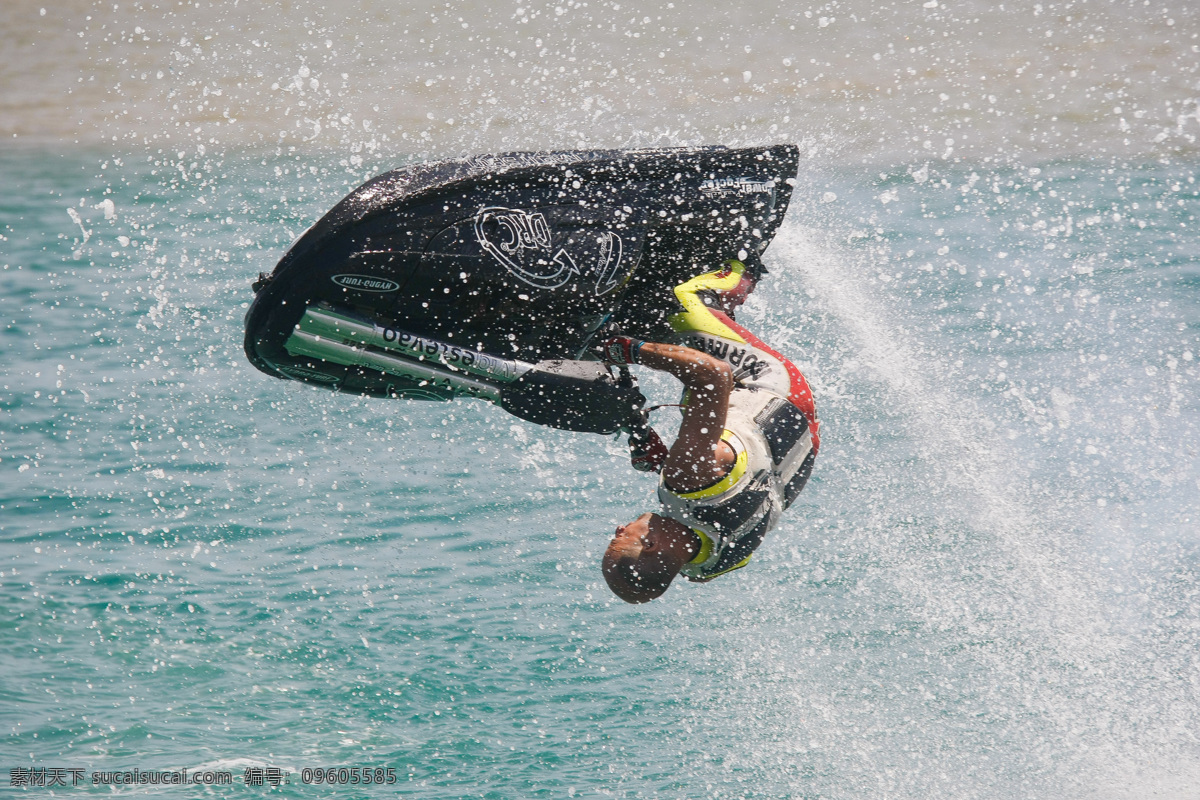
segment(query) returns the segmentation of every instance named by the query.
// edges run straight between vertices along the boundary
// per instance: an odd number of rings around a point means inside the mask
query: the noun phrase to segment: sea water
[[[1200,783],[1200,459],[1200,301],[1196,11],[1185,5],[1094,3],[746,5],[719,9],[613,3],[318,5],[4,4],[0,177],[0,784],[8,788],[35,769],[81,770],[29,794],[110,792],[92,776],[132,770],[230,773],[228,787],[117,787],[132,794],[317,797],[1190,798]],[[368,175],[418,160],[506,148],[798,141],[804,153],[790,212],[765,257],[770,273],[739,318],[796,361],[812,382],[822,422],[822,448],[811,483],[746,568],[705,586],[679,585],[649,606],[630,607],[609,596],[597,564],[614,526],[652,508],[654,479],[629,470],[622,441],[534,427],[483,403],[386,401],[339,395],[256,373],[240,349],[251,284],[301,231]],[[350,768],[391,770],[391,784],[349,786]],[[659,375],[641,375],[655,402],[672,402],[677,388]],[[679,417],[663,409],[654,421],[668,435]]]

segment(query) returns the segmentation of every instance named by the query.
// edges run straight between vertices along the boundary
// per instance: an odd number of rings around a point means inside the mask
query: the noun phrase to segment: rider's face
[[[635,520],[625,525],[618,526],[612,541],[613,545],[635,557],[647,544],[646,537],[649,531],[649,525],[652,514],[648,512],[642,515]]]

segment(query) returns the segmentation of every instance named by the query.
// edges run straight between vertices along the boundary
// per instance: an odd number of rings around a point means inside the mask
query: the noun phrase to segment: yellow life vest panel
[[[759,544],[803,486],[813,462],[811,433],[802,414],[790,402],[769,392],[735,388],[731,395],[726,429],[722,437],[734,450],[735,462],[727,475],[711,487],[691,492],[675,492],[662,480],[658,488],[659,515],[673,519],[695,531],[702,541],[701,550],[693,560],[682,568],[681,574],[694,579],[708,579],[745,565]]]

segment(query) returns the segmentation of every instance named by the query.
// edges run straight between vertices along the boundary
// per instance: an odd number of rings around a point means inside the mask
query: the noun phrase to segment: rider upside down
[[[762,271],[732,259],[721,270],[700,275],[673,288],[682,310],[670,318],[675,342],[648,342],[617,335],[602,344],[602,360],[613,365],[637,364],[674,375],[684,386],[683,416],[678,435],[669,450],[646,424],[634,424],[630,437],[631,461],[635,469],[660,471],[659,508],[617,528],[601,563],[606,582],[617,596],[630,603],[645,603],[663,594],[677,574],[701,583],[745,566],[760,543],[807,482],[819,447],[819,426],[810,387],[796,366],[735,321],[733,314],[755,287]]]

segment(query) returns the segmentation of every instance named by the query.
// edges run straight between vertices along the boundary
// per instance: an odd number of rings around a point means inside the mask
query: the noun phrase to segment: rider
[[[676,343],[645,342],[618,335],[602,344],[604,360],[615,365],[638,364],[670,373],[684,384],[683,420],[676,440],[668,451],[647,426],[630,437],[635,467],[661,469],[659,509],[618,528],[602,560],[603,575],[614,594],[631,603],[645,603],[664,593],[677,573],[700,583],[742,567],[808,480],[819,445],[818,428],[813,397],[803,374],[790,362],[737,323],[733,314],[754,288],[764,269],[744,253],[718,271],[706,273],[675,287],[674,292],[683,309],[668,320],[676,334]]]

